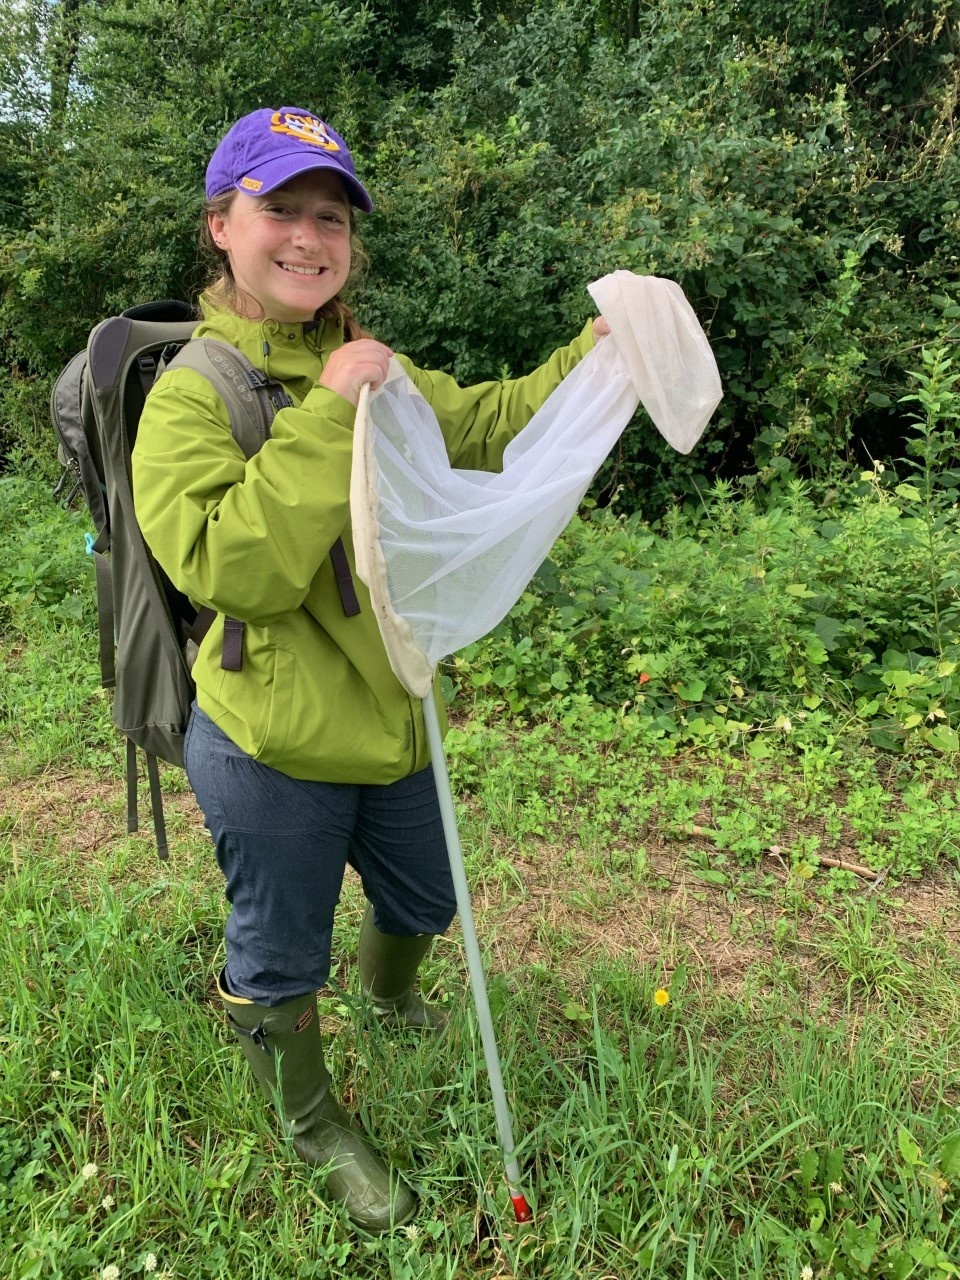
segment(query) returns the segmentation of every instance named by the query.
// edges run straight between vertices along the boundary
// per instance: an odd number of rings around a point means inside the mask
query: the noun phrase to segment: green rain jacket
[[[225,340],[284,385],[294,404],[276,414],[270,439],[248,462],[231,436],[227,408],[209,383],[193,370],[177,368],[159,377],[145,405],[132,458],[136,512],[146,541],[172,582],[195,603],[213,608],[219,615],[202,643],[193,671],[199,705],[247,754],[295,778],[335,782],[389,783],[427,766],[429,759],[420,701],[410,697],[392,673],[365,586],[354,574],[362,612],[345,617],[328,551],[339,535],[354,568],[348,499],[355,408],[345,399],[316,382],[330,353],[343,343],[342,328],[330,321],[307,333],[301,324],[250,321],[201,301],[203,320],[193,336]],[[460,388],[449,374],[422,371],[400,356],[410,377],[435,410],[453,466],[498,471],[506,445],[594,343],[589,323],[579,337],[527,377]],[[224,614],[245,622],[242,671],[220,669]]]

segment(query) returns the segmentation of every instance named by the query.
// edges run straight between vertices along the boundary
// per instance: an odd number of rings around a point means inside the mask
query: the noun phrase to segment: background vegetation
[[[958,61],[956,0],[577,0],[335,4],[327,0],[15,0],[0,43],[0,965],[0,1273],[15,1280],[197,1280],[374,1280],[736,1280],[948,1280],[960,1276],[960,806],[956,800],[960,685]],[[523,370],[570,334],[590,311],[585,283],[613,267],[656,272],[680,281],[710,335],[726,388],[720,412],[692,459],[671,458],[640,422],[503,626],[445,666],[450,763],[535,1224],[518,1232],[509,1220],[456,929],[429,960],[426,981],[452,1011],[449,1034],[423,1046],[368,1030],[351,963],[362,902],[352,881],[337,920],[335,979],[320,999],[342,1096],[417,1186],[424,1209],[407,1230],[377,1241],[357,1236],[289,1153],[214,1011],[224,907],[206,836],[180,771],[164,770],[172,862],[158,866],[149,833],[123,835],[122,752],[99,679],[86,517],[49,501],[54,449],[45,403],[52,377],[101,316],[150,297],[192,294],[203,277],[194,246],[205,158],[233,118],[261,104],[313,106],[345,133],[378,203],[362,230],[372,269],[356,300],[367,325],[398,348],[467,379]]]
[[[360,302],[368,326],[417,360],[469,379],[528,367],[577,327],[590,309],[585,283],[614,267],[666,275],[680,282],[710,334],[727,390],[716,427],[690,462],[671,458],[642,432],[629,437],[614,471],[631,507],[655,508],[697,475],[830,474],[839,460],[896,454],[903,431],[896,407],[922,344],[956,339],[960,314],[960,167],[956,153],[958,0],[835,0],[819,5],[761,0],[531,0],[398,4],[227,0],[215,6],[165,0],[18,0],[0,48],[0,342],[0,447],[46,447],[44,395],[48,381],[99,317],[150,297],[192,294],[203,276],[194,251],[203,169],[213,144],[239,114],[264,104],[310,105],[345,132],[378,205],[362,230],[373,267]]]

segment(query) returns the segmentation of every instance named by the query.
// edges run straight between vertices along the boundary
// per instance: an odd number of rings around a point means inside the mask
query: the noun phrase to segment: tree
[[[194,246],[206,159],[229,122],[263,103],[308,105],[329,117],[348,139],[379,207],[362,228],[374,269],[359,304],[370,328],[415,358],[471,379],[528,367],[587,316],[587,281],[617,266],[669,276],[681,284],[709,331],[727,391],[716,426],[693,464],[671,458],[645,443],[623,459],[619,475],[636,494],[688,484],[691,464],[734,475],[757,465],[768,478],[799,469],[822,476],[847,452],[898,453],[897,407],[920,341],[956,335],[960,306],[960,169],[955,146],[958,76],[952,53],[958,0],[837,0],[812,6],[797,0],[657,0],[657,4],[599,0],[485,0],[405,8],[399,1],[251,0],[62,0],[56,6],[22,0],[0,54],[2,173],[8,202],[0,205],[0,338],[19,377],[49,378],[102,314],[151,296],[194,293],[201,275]]]

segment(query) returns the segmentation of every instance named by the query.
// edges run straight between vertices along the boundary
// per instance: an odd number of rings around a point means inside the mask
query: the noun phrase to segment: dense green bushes
[[[657,529],[610,506],[571,526],[503,627],[456,658],[453,672],[461,688],[500,702],[509,713],[575,718],[585,704],[616,706],[649,737],[751,742],[763,751],[759,729],[772,728],[799,735],[822,732],[824,715],[862,721],[875,744],[899,750],[910,741],[956,752],[960,693],[960,560],[956,516],[960,472],[942,464],[955,453],[960,400],[954,389],[958,379],[942,351],[926,351],[924,369],[916,377],[919,408],[906,457],[895,471],[881,465],[853,479],[855,498],[814,505],[803,481],[794,480],[761,503],[721,479],[698,500],[671,508]]]
[[[42,128],[43,77],[62,85],[67,46],[57,33],[21,31],[0,55],[0,91],[14,100],[2,170],[17,198],[0,207],[0,330],[9,362],[0,376],[0,442],[6,451],[30,435],[23,409],[100,315],[147,296],[190,293],[202,278],[193,247],[203,166],[213,142],[235,115],[265,102],[304,101],[330,116],[350,138],[379,206],[362,231],[374,267],[360,304],[370,328],[417,359],[471,379],[528,366],[580,324],[590,310],[585,283],[614,266],[661,273],[680,281],[710,333],[727,392],[714,426],[692,461],[675,458],[638,431],[604,479],[623,487],[622,504],[657,506],[670,489],[691,491],[692,480],[745,473],[829,475],[839,459],[896,455],[905,429],[898,407],[921,344],[958,334],[960,174],[950,122],[957,106],[956,0],[877,0],[872,5],[772,6],[762,0],[665,0],[653,6],[535,0],[531,3],[429,6],[401,22],[397,5],[262,6],[238,0],[212,10],[165,0],[113,0],[107,4],[53,6],[54,17],[75,10],[81,26],[58,130]],[[41,77],[24,79],[24,47]]]
[[[839,61],[827,38],[800,44],[756,35],[732,6],[664,3],[640,13],[638,39],[626,49],[595,37],[588,16],[561,5],[470,44],[444,99],[447,112],[402,113],[402,146],[385,155],[388,174],[403,151],[417,158],[427,181],[415,195],[401,182],[392,194],[390,238],[408,244],[406,271],[389,270],[370,298],[378,322],[410,341],[396,295],[417,296],[434,321],[417,330],[418,354],[429,359],[444,325],[451,335],[440,351],[464,375],[507,354],[512,368],[536,359],[540,334],[553,338],[583,315],[585,281],[617,266],[678,279],[708,327],[727,391],[714,428],[695,455],[694,468],[734,475],[753,465],[788,472],[790,458],[822,474],[847,450],[859,459],[896,451],[902,428],[894,408],[919,341],[954,328],[957,317],[956,160],[940,116],[957,91],[953,72],[926,57],[931,92],[898,118],[898,140],[886,123],[897,101],[860,93],[861,67],[895,39],[892,27]],[[651,467],[672,481],[691,467],[645,444],[623,454],[619,474],[632,504],[656,483]],[[433,237],[450,250],[455,278],[437,295],[436,252],[412,239],[423,205],[432,210]],[[934,17],[919,42],[929,56]],[[466,353],[452,346],[467,335]]]

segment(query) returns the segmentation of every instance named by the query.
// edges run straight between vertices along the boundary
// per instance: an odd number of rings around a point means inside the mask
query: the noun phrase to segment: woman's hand
[[[317,384],[332,390],[356,406],[358,402],[361,387],[368,382],[374,390],[385,381],[392,352],[387,346],[372,339],[359,339],[345,344],[331,353]]]
[[[610,327],[608,323],[602,316],[597,316],[593,322],[593,334],[595,342],[610,333]]]

